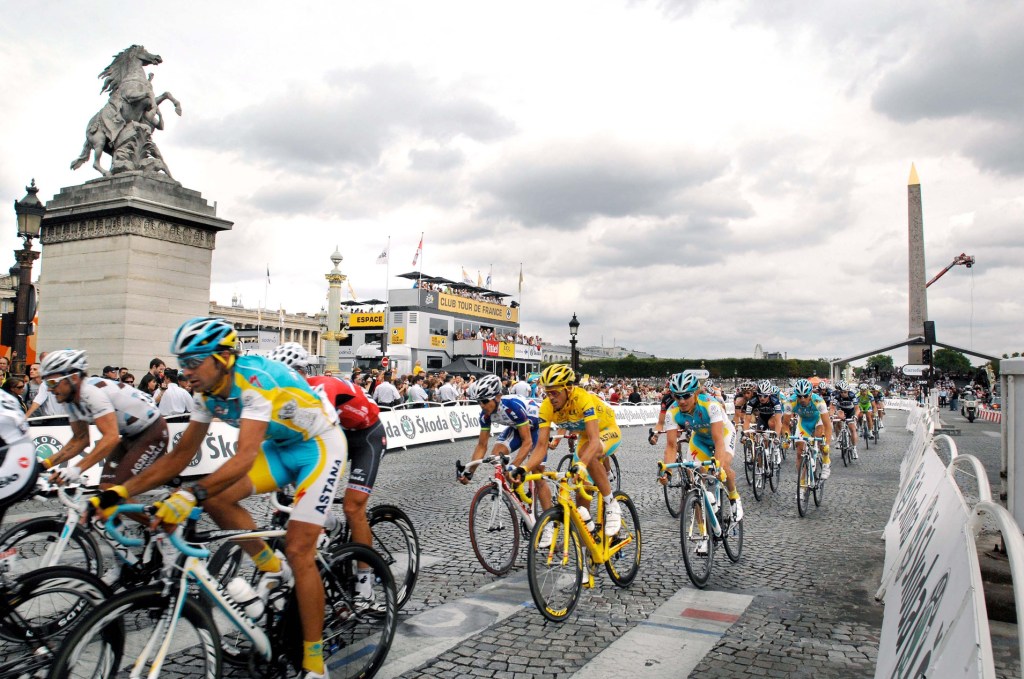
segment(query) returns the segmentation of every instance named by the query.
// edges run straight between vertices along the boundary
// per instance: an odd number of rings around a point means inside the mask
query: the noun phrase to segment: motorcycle
[[[964,398],[962,403],[961,412],[968,420],[970,422],[974,422],[977,412],[977,400],[975,396],[969,394]]]

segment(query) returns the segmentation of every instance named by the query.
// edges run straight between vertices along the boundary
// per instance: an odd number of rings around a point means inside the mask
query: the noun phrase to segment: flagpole
[[[389,282],[390,278],[389,274],[390,268],[390,236],[389,234],[386,249],[387,255],[385,259],[386,268],[385,287],[385,319],[384,332],[382,337],[381,346],[382,356],[386,356],[387,343],[389,338],[390,314],[390,299]]]

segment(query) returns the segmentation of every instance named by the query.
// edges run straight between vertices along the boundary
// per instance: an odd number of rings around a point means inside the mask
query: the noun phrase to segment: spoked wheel
[[[754,456],[753,485],[754,496],[756,500],[760,501],[764,495],[764,491],[766,471],[766,463],[764,449],[761,445],[755,448]]]
[[[581,538],[576,527],[570,522],[567,526],[563,521],[564,507],[556,505],[541,515],[530,537],[528,556],[528,575],[531,593],[534,603],[545,618],[554,622],[560,622],[572,613],[580,598],[585,564]],[[552,542],[548,545],[540,544],[549,525]],[[623,515],[624,524],[628,519]]]
[[[712,571],[715,543],[711,536],[703,504],[702,489],[693,487],[686,495],[683,502],[683,511],[680,523],[680,533],[681,547],[685,568],[692,583],[699,588],[704,588],[707,584]]]
[[[605,564],[608,575],[618,587],[627,587],[633,582],[639,569],[641,557],[641,532],[638,513],[630,497],[624,492],[618,491],[613,494],[621,507],[622,525],[618,533],[610,538],[613,547],[625,542],[619,551],[615,552]]]
[[[771,464],[769,470],[769,483],[773,492],[776,492],[781,484],[781,469],[782,465],[781,458],[777,444],[773,444],[768,451],[771,458]]]
[[[752,485],[754,478],[754,451],[752,442],[748,439],[743,442],[744,456],[744,466],[745,474],[748,485]]]
[[[621,491],[621,475],[619,463],[616,455],[609,456],[604,457],[610,463],[606,467],[608,478],[608,480],[613,492]]]
[[[861,437],[860,437],[863,442],[865,450],[869,450],[870,446],[869,438],[870,440],[869,431],[865,420],[861,428]]]
[[[813,488],[813,493],[815,506],[820,506],[825,494],[825,487],[826,483],[825,479],[821,479],[820,473],[816,476]]]
[[[411,596],[418,576],[420,548],[416,531],[407,515],[399,508],[393,505],[377,505],[368,511],[368,520],[373,536],[373,547],[389,566],[395,582],[397,606],[401,609]]]
[[[720,522],[722,526],[722,536],[720,539],[728,557],[734,563],[738,562],[741,556],[743,544],[743,520],[737,522],[733,521],[731,508],[727,502],[720,505],[719,514]]]
[[[676,468],[668,478],[666,483],[663,487],[663,491],[666,505],[670,514],[673,518],[678,518],[680,514],[683,499],[687,489],[687,482],[686,471],[681,468]]]
[[[469,517],[469,529],[472,546],[478,560],[486,570],[496,575],[504,575],[513,567],[519,548],[519,534],[518,519],[509,499],[493,485],[485,485],[480,488],[472,500]]]
[[[558,463],[557,467],[557,471],[561,473],[567,471],[572,463],[573,459],[573,454],[566,454],[561,457]]]
[[[12,549],[16,550],[16,556],[6,559],[8,571],[12,577],[32,572],[44,567],[44,563],[51,551],[56,548],[65,529],[65,519],[54,517],[36,517],[17,524],[0,536],[0,552],[6,552]],[[99,546],[95,538],[85,526],[75,525],[58,559],[47,565],[54,566],[69,566],[79,568],[99,576],[103,575],[104,565]]]
[[[811,490],[809,453],[804,452],[801,462],[797,482],[797,503],[799,516],[804,517],[808,507],[809,497]]]

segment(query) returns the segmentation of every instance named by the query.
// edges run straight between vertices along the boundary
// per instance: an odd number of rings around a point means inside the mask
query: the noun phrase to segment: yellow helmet
[[[539,383],[542,388],[559,388],[572,385],[575,381],[576,377],[574,372],[569,366],[562,364],[555,364],[546,368],[541,374]]]

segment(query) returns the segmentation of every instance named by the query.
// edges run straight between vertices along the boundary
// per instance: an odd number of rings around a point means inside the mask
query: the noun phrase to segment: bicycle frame
[[[576,526],[586,549],[595,565],[604,564],[619,551],[632,542],[632,536],[620,542],[611,543],[612,536],[607,536],[603,530],[599,531],[601,538],[596,541],[582,518],[572,495],[574,491],[589,503],[595,494],[597,498],[595,517],[603,517],[604,501],[596,486],[586,484],[576,472],[570,471],[560,475],[556,472],[544,472],[544,476],[557,479],[559,484],[557,502],[563,510],[563,526],[568,526],[570,522]],[[569,558],[570,538],[568,530],[563,530],[560,537],[563,563],[567,563]],[[559,540],[553,538],[548,556],[548,563],[554,557]],[[593,576],[591,572],[589,586],[593,586]]]
[[[495,463],[494,476],[487,482],[496,488],[500,494],[507,496],[512,501],[512,505],[521,519],[525,522],[528,528],[532,529],[536,522],[537,517],[534,510],[536,497],[535,491],[528,495],[528,485],[543,479],[546,473],[535,472],[525,475],[523,482],[514,486],[510,485],[505,472],[505,465],[510,460],[508,456],[488,455],[475,464],[471,462],[466,465],[464,469],[471,470],[480,464]],[[461,473],[460,466],[457,462],[457,472]],[[499,510],[496,505],[494,511]]]
[[[710,519],[710,525],[713,533],[717,538],[722,536],[722,526],[709,498],[709,492],[712,492],[717,496],[721,506],[721,482],[718,476],[720,470],[716,459],[704,462],[689,460],[669,464],[659,461],[659,473],[673,469],[684,468],[689,476],[691,486],[698,488],[702,491],[702,506],[705,513]],[[708,491],[711,486],[713,491]]]

